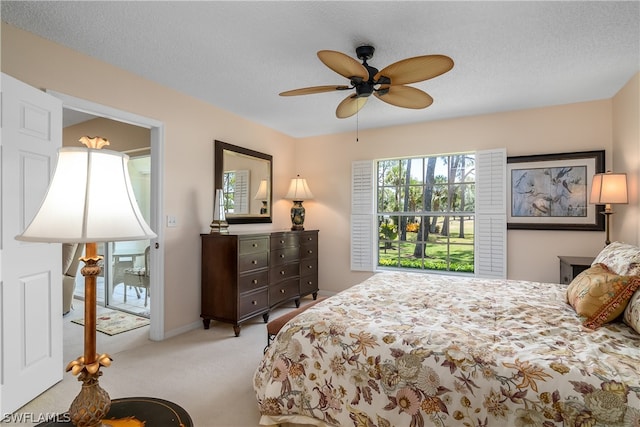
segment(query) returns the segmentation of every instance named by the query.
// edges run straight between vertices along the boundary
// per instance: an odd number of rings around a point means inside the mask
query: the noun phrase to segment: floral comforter
[[[573,309],[567,304],[564,285],[409,273],[383,272],[310,308],[283,327],[256,370],[253,383],[264,425],[289,422],[322,426],[386,427],[391,426],[640,426],[640,335],[622,323],[607,324],[594,332],[583,328]]]

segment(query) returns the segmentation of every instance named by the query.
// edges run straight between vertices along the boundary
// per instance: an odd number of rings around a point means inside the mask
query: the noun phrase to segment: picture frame
[[[556,230],[605,231],[604,205],[589,205],[589,196],[594,174],[605,172],[605,150],[508,157],[507,162],[507,229]]]

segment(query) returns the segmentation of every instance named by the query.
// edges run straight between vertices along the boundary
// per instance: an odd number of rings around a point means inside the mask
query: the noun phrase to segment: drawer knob
[[[257,279],[253,279],[252,282],[253,284],[257,284],[258,282],[258,280]]]
[[[256,248],[254,247],[258,247],[258,244],[257,243],[253,243],[252,246],[252,247]]]
[[[284,254],[280,254],[280,258],[284,259],[285,257],[285,255]]]
[[[252,260],[252,264],[254,264],[254,265],[258,263],[258,261],[256,260]]]
[[[280,243],[283,244],[285,243],[285,240],[280,240]]]
[[[283,270],[281,270],[280,273],[281,275],[285,275],[287,273]]]
[[[312,265],[308,265],[307,268],[309,269],[313,269],[313,266]]]
[[[309,254],[313,254],[313,250],[308,250],[307,253]]]
[[[257,301],[255,300],[253,300],[252,303],[252,305],[257,305]]]
[[[308,281],[307,283],[308,285],[312,285],[314,283],[312,281]]]
[[[280,290],[281,294],[285,294],[286,292],[286,290],[284,289],[282,289]]]

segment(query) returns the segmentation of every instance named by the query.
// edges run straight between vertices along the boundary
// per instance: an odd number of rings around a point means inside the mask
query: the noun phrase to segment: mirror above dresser
[[[214,189],[222,189],[226,220],[229,224],[272,223],[272,156],[267,154],[230,144],[219,140],[215,140],[214,155]]]

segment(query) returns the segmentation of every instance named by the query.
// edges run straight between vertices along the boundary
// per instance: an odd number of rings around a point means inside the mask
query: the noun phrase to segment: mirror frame
[[[214,155],[214,190],[223,188],[224,160],[224,151],[229,151],[267,161],[269,162],[269,183],[268,216],[248,215],[226,217],[227,223],[232,224],[267,223],[272,223],[272,213],[273,201],[272,190],[273,168],[272,156],[267,154],[248,149],[230,144],[219,140],[215,140]]]

